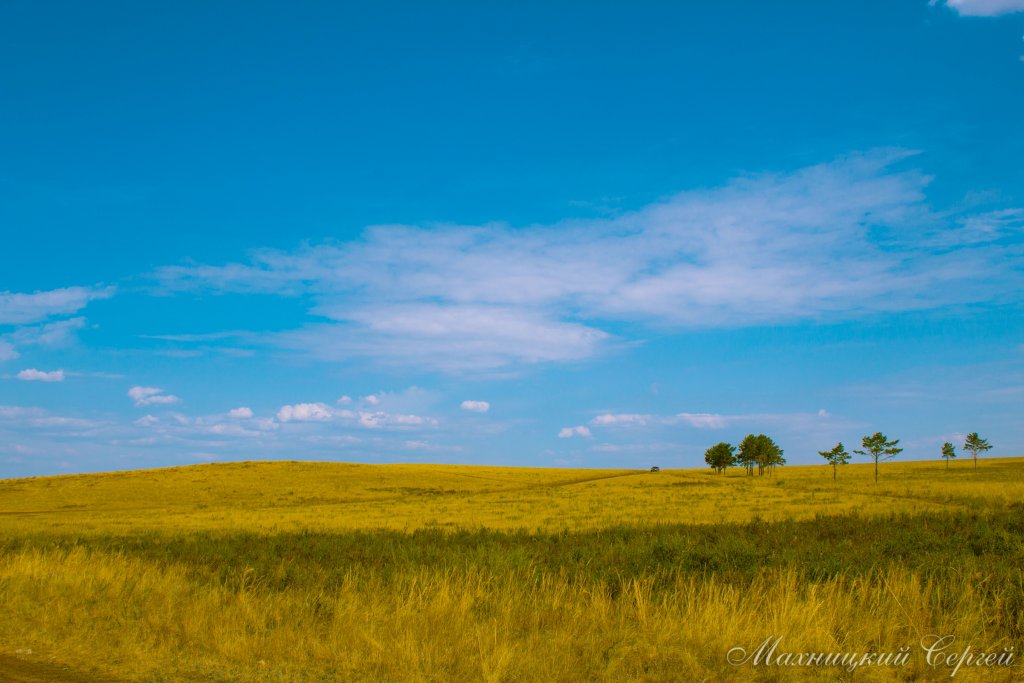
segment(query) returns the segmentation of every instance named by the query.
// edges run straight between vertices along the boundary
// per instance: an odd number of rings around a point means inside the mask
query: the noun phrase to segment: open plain
[[[241,462],[153,470],[0,481],[0,597],[0,673],[24,681],[445,681],[948,680],[952,667],[926,658],[921,641],[948,635],[980,652],[1020,653],[1024,637],[1024,460],[994,459],[972,463],[886,462],[877,485],[868,464],[841,467],[836,482],[826,466],[784,467],[765,477],[697,470],[632,471],[293,462]],[[782,653],[906,653],[904,664],[798,665],[778,661]],[[1009,666],[960,666],[957,680],[1018,680],[1021,670],[1015,656]],[[778,637],[775,663],[729,662]]]

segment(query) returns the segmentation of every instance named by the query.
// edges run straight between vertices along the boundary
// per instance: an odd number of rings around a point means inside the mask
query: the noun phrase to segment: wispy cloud
[[[86,319],[81,316],[59,320],[36,325],[21,326],[6,336],[5,338],[19,347],[61,348],[73,344],[77,339],[77,333],[86,326]]]
[[[931,0],[930,5],[941,5],[951,8],[958,14],[962,16],[989,17],[1024,11],[1024,0]]]
[[[656,419],[655,416],[643,414],[619,414],[606,413],[597,416],[591,420],[591,424],[597,426],[615,425],[636,426],[642,426],[650,423]]]
[[[26,428],[32,431],[43,431],[68,436],[95,436],[95,430],[103,424],[97,420],[61,415],[55,415],[48,411],[41,408],[5,405],[0,405],[0,423],[7,423]]]
[[[327,361],[346,361],[354,359],[369,359],[388,364],[413,364],[446,370],[480,370],[500,367],[519,362],[526,363],[573,360],[594,355],[609,334],[582,324],[552,319],[549,314],[506,306],[464,306],[453,304],[410,303],[398,305],[383,304],[347,310],[319,308],[317,312],[339,320],[330,324],[311,324],[299,329],[268,336],[271,343],[299,354]]]
[[[698,429],[723,429],[734,425],[746,423],[766,423],[784,425],[819,423],[832,417],[827,411],[820,410],[816,412],[727,414],[709,413],[694,413],[684,412],[662,415],[622,413],[606,413],[598,415],[590,421],[590,425],[596,427],[626,428],[649,427],[676,425],[683,425]]]
[[[253,440],[258,440],[264,449],[275,442],[275,434],[281,425],[273,419],[257,417],[252,411],[240,413],[236,410],[210,415],[191,416],[176,412],[160,417],[147,414],[133,422],[134,430],[121,425],[118,430],[120,437],[111,441],[114,445],[127,446],[133,449],[159,447],[179,448],[242,449],[251,454]]]
[[[11,343],[0,339],[0,362],[11,360],[18,358],[20,355]]]
[[[260,430],[250,429],[236,423],[219,423],[208,426],[206,432],[213,435],[233,437],[254,438],[262,437],[264,434]]]
[[[48,372],[38,370],[34,368],[29,368],[21,371],[16,375],[17,379],[27,381],[54,382],[63,382],[65,378],[64,371],[60,369]]]
[[[0,292],[0,327],[13,327],[0,334],[0,362],[20,357],[18,349],[25,347],[38,347],[46,349],[67,347],[76,341],[78,332],[86,326],[86,320],[83,316],[63,317],[78,312],[92,301],[112,297],[116,291],[114,287],[72,287],[33,293]]]
[[[590,429],[582,425],[577,426],[561,428],[558,434],[558,438],[568,438],[579,437],[590,438],[592,435]]]
[[[675,419],[686,423],[693,427],[700,428],[723,428],[727,423],[727,417],[717,414],[712,414],[702,413],[698,414],[686,413],[681,413],[675,416]]]
[[[163,389],[152,387],[135,386],[130,388],[127,394],[134,402],[136,407],[142,407],[152,405],[168,405],[178,403],[181,399],[176,396],[164,393]]]
[[[90,301],[112,297],[115,291],[114,287],[95,286],[97,287],[71,287],[31,293],[0,292],[0,325],[21,325],[39,322],[55,316],[69,315],[83,309]]]
[[[222,332],[199,334],[150,334],[138,335],[139,338],[151,340],[192,343],[197,342],[219,341],[226,339],[231,339],[247,335],[247,331],[222,331]]]
[[[490,404],[486,401],[467,400],[460,403],[460,408],[464,411],[480,413],[487,413],[490,409]]]
[[[264,341],[305,356],[330,361],[369,360],[451,371],[494,369],[517,364],[587,359],[625,340],[621,329],[640,337],[645,329],[686,329],[853,319],[878,312],[927,309],[959,304],[1020,298],[1022,250],[1000,237],[1019,228],[1022,212],[1015,208],[965,215],[936,212],[927,205],[924,192],[931,178],[919,170],[905,168],[911,153],[884,149],[786,173],[744,176],[717,188],[683,192],[639,210],[613,218],[516,229],[506,226],[381,226],[368,229],[359,241],[304,247],[293,252],[262,250],[247,264],[167,266],[153,274],[164,291],[197,290],[301,296],[310,301],[310,313],[323,320],[264,337]]]
[[[363,411],[358,413],[358,423],[364,427],[372,429],[391,427],[403,428],[422,427],[432,427],[437,425],[438,421],[434,418],[421,416],[413,414],[397,414],[380,411],[367,412]]]

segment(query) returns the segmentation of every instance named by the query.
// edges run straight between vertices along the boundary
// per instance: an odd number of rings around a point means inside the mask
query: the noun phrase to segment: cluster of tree
[[[990,450],[992,447],[988,440],[980,437],[978,432],[972,432],[966,436],[963,450],[971,452],[975,469],[977,466],[977,454]],[[949,465],[949,460],[957,458],[953,443],[947,441],[942,445],[941,454],[946,461],[947,470]]]
[[[862,450],[853,450],[854,453],[872,458],[875,465],[875,481],[878,481],[878,462],[891,459],[904,449],[897,447],[899,440],[895,439],[891,441],[881,432],[877,432],[873,435],[862,437]],[[846,451],[844,445],[840,442],[829,451],[822,451],[818,453],[833,466],[833,475],[836,479],[838,466],[848,464],[852,454]],[[963,449],[972,452],[975,468],[977,464],[977,456],[979,452],[984,452],[993,448],[986,439],[980,438],[977,432],[973,432],[967,435]],[[950,460],[956,457],[955,449],[952,443],[946,441],[941,448],[941,456],[946,459],[947,469]]]
[[[783,450],[769,437],[763,434],[754,435],[749,433],[742,441],[738,448],[726,442],[721,442],[709,448],[705,453],[705,462],[718,473],[722,473],[726,469],[733,466],[742,466],[747,474],[752,477],[756,468],[757,475],[772,474],[777,466],[784,465]]]
[[[878,465],[879,461],[892,459],[904,449],[897,447],[898,439],[890,441],[882,432],[877,432],[873,435],[862,437],[862,447],[866,450],[854,450],[853,453],[870,457],[875,462],[875,481],[878,481]],[[836,480],[838,466],[848,464],[851,454],[846,451],[843,445],[840,441],[832,450],[819,452],[833,467],[833,475]]]

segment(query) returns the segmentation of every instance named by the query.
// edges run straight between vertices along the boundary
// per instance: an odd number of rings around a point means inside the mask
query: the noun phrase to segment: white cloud
[[[717,428],[725,426],[727,418],[719,414],[701,413],[684,413],[668,416],[658,416],[646,414],[605,414],[599,415],[592,419],[590,424],[596,426],[644,426],[652,424],[673,424],[683,422],[697,428]]]
[[[488,412],[490,408],[490,404],[486,401],[466,400],[461,403],[460,408],[465,411],[471,412],[484,413]]]
[[[7,421],[14,424],[30,428],[51,431],[58,430],[63,436],[94,436],[96,429],[102,426],[101,422],[82,418],[54,415],[40,408],[3,405],[0,405],[0,421]]]
[[[654,419],[652,415],[634,414],[602,414],[592,419],[591,424],[596,426],[611,425],[645,425]]]
[[[784,173],[743,176],[716,188],[685,192],[615,218],[516,228],[501,225],[429,227],[385,226],[368,228],[361,238],[347,243],[304,247],[293,252],[262,250],[247,264],[162,267],[155,274],[166,290],[198,289],[308,296],[316,303],[310,312],[328,320],[265,337],[264,342],[322,360],[347,362],[357,359],[456,372],[490,370],[527,363],[564,362],[594,357],[620,341],[606,330],[687,329],[854,319],[882,311],[920,310],[974,302],[1018,300],[1024,288],[1019,252],[995,235],[1018,229],[1023,213],[1014,207],[972,215],[930,210],[924,192],[931,179],[921,171],[895,166],[912,155],[901,150],[880,150]]]
[[[253,417],[254,415],[253,411],[248,407],[242,407],[232,409],[228,412],[228,416],[232,418],[241,419],[248,419]]]
[[[37,346],[47,348],[60,348],[70,344],[76,340],[78,332],[86,326],[86,320],[83,316],[48,322],[43,324],[26,326],[19,328],[9,335],[7,339],[20,346]]]
[[[362,443],[361,439],[350,435],[323,435],[314,434],[301,437],[303,442],[317,444],[324,444],[341,447],[346,447],[353,444]]]
[[[19,325],[38,322],[54,316],[73,314],[83,308],[91,301],[112,297],[115,291],[114,287],[69,287],[53,290],[31,293],[0,292],[0,324],[12,324]]]
[[[370,429],[405,429],[435,427],[439,424],[435,418],[394,410],[377,409],[356,411],[342,408],[333,408],[326,404],[317,402],[282,406],[277,415],[279,422],[332,422],[337,425]],[[383,392],[362,397],[360,401],[365,405],[373,408],[396,405],[399,409],[422,401],[429,394],[415,387],[411,387],[400,393]]]
[[[302,403],[293,405],[285,405],[281,407],[277,414],[277,418],[282,422],[296,421],[299,422],[313,422],[330,420],[332,417],[332,411],[330,407],[323,403]]]
[[[37,427],[52,427],[78,429],[90,429],[99,425],[96,421],[87,419],[61,416],[52,416],[48,415],[43,417],[33,418],[30,422],[31,425]]]
[[[360,412],[358,419],[361,425],[368,428],[375,428],[384,426],[387,417],[385,413],[381,412],[376,412],[372,413],[368,412]]]
[[[674,417],[696,428],[721,428],[726,425],[727,420],[723,415],[702,413],[697,414],[689,413],[680,413]]]
[[[583,437],[587,438],[591,437],[591,433],[588,427],[580,425],[580,426],[562,428],[558,434],[559,438]]]
[[[137,405],[169,405],[178,403],[181,399],[177,396],[165,394],[160,394],[158,395],[154,395],[142,400],[141,402],[137,402]]]
[[[1008,237],[1024,235],[1024,209],[1006,209],[1005,210],[991,211],[964,217],[956,228],[935,234],[930,241],[938,246],[966,246],[989,243]]]
[[[33,346],[48,348],[58,348],[70,345],[77,339],[77,332],[85,327],[86,321],[84,317],[65,318],[79,311],[92,301],[112,297],[115,292],[114,286],[99,286],[92,287],[70,287],[31,293],[23,293],[6,291],[0,292],[0,326],[10,325],[16,328],[0,336],[0,362],[19,357],[18,347]]]
[[[336,401],[337,405],[350,405],[352,402],[352,398],[347,395],[343,395]]]
[[[207,427],[205,431],[208,433],[221,436],[234,436],[251,438],[254,437],[259,437],[263,435],[261,431],[248,429],[236,423],[219,423]]]
[[[437,419],[410,414],[392,414],[381,411],[373,412],[358,412],[358,423],[364,427],[374,429],[389,427],[403,428],[424,427],[432,427],[438,424]]]
[[[159,419],[152,415],[148,414],[134,421],[134,425],[142,427],[150,427],[159,423]]]
[[[1024,0],[945,0],[944,5],[952,9],[962,16],[983,16],[988,17],[1024,11]],[[931,0],[932,5],[939,4],[938,0]]]
[[[17,379],[27,381],[56,382],[63,382],[65,378],[64,371],[60,369],[47,372],[38,370],[34,368],[29,368],[21,371],[16,375]]]
[[[279,428],[279,423],[272,418],[260,418],[253,421],[251,425],[255,428],[261,431],[272,431]]]
[[[40,416],[45,415],[45,411],[37,408],[27,408],[19,406],[0,405],[0,419],[5,420],[16,420],[28,417]]]
[[[319,309],[320,313],[330,318],[340,318],[336,324],[311,324],[299,329],[274,335],[269,339],[272,343],[302,354],[329,361],[363,357],[389,364],[416,364],[449,371],[484,370],[520,363],[567,361],[594,355],[609,335],[599,330],[577,323],[552,320],[542,313],[505,306],[463,306],[455,304],[409,303],[408,304],[369,306],[353,309]],[[352,323],[357,326],[355,331],[348,326]]]
[[[180,398],[176,396],[163,393],[163,389],[152,387],[134,386],[126,393],[135,403],[136,407],[141,407],[151,405],[168,405],[180,402]]]
[[[695,413],[683,412],[671,415],[629,414],[603,414],[591,419],[590,424],[596,427],[639,427],[662,428],[683,425],[699,429],[721,429],[739,424],[766,424],[787,427],[804,427],[814,424],[820,424],[821,418],[832,418],[831,414],[823,410],[814,413],[804,412],[782,413],[753,413],[737,414]]]

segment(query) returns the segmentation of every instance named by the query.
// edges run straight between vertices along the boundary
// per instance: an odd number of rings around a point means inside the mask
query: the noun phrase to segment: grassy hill
[[[928,666],[918,643],[930,634],[951,635],[979,650],[1002,652],[1024,646],[1024,459],[991,459],[979,463],[886,463],[876,485],[870,465],[846,465],[833,482],[831,467],[785,467],[769,478],[691,470],[649,472],[412,465],[251,462],[114,473],[0,481],[0,649],[24,662],[57,663],[124,681],[440,681],[919,680],[948,680],[951,668]],[[792,652],[892,652],[910,646],[910,662],[903,666],[863,666],[850,673],[840,667],[732,666],[726,653],[777,637]],[[957,680],[1018,680],[1021,668],[976,666],[958,671]]]
[[[785,467],[771,477],[747,477],[739,469],[719,476],[708,470],[664,470],[658,473],[632,470],[584,470],[434,465],[371,465],[305,462],[246,462],[0,481],[0,530],[64,530],[78,534],[162,530],[176,533],[205,529],[260,531],[440,528],[558,530],[599,529],[617,525],[710,524],[726,521],[808,519],[820,515],[973,510],[1024,500],[1024,460],[991,458],[975,470],[969,462],[954,463],[948,471],[939,461],[883,464],[881,481],[875,484],[870,464],[844,466],[834,483],[831,469],[823,466]]]

